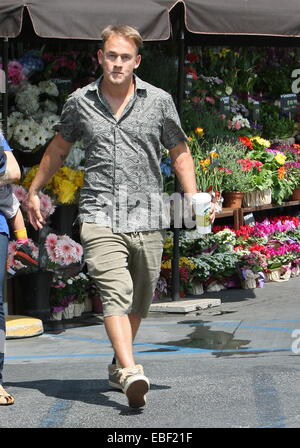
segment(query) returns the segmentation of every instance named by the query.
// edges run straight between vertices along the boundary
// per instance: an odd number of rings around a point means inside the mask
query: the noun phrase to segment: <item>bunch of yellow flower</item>
[[[208,158],[204,159],[203,159],[199,161],[199,164],[204,172],[207,170],[210,164],[210,159]]]
[[[278,152],[275,156],[274,158],[279,165],[284,165],[286,160],[286,156],[282,153],[280,152]]]
[[[76,193],[83,186],[84,176],[84,170],[75,170],[65,166],[60,168],[54,176],[50,180],[45,186],[45,190],[52,194],[59,203],[65,204],[74,203],[77,199]],[[36,173],[38,169],[38,164],[29,170],[24,178],[21,183],[25,188],[29,188]]]
[[[190,258],[185,257],[181,257],[179,260],[179,266],[183,267],[181,266],[187,267],[190,269],[188,270],[193,270],[197,267],[188,259]]]
[[[166,237],[163,248],[165,249],[163,250],[168,250],[173,248],[173,238],[169,237]]]
[[[190,271],[196,268],[196,266],[186,257],[181,257],[179,260],[179,266],[181,267],[185,267],[189,268]],[[168,260],[163,261],[161,265],[161,268],[164,269],[171,269],[172,265],[172,260],[170,259],[166,259]]]
[[[50,190],[56,197],[58,202],[63,203],[71,203],[75,201],[76,197],[76,193],[83,185],[84,171],[80,170],[75,170],[65,166],[58,170],[56,174],[52,177],[45,187],[46,190]]]
[[[203,137],[204,135],[204,129],[201,127],[197,127],[194,131],[195,135],[197,135],[199,137]]]
[[[270,147],[271,144],[270,141],[269,141],[258,136],[253,136],[255,137],[251,137],[250,140],[251,141],[253,145],[253,149],[261,149]]]

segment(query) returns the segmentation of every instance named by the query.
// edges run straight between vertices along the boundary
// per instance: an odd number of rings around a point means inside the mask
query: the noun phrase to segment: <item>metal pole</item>
[[[6,139],[7,137],[7,129],[8,107],[8,39],[6,36],[3,41],[3,68],[5,75],[5,91],[3,94],[3,104],[2,111],[3,129],[3,133]]]
[[[178,53],[178,78],[177,101],[177,109],[180,119],[182,119],[182,104],[184,88],[184,36],[183,19],[181,16],[180,21],[179,48]],[[179,246],[179,239],[180,229],[174,227],[173,232],[173,247],[172,270],[172,280],[171,285],[172,291],[172,300],[174,301],[180,298],[180,287],[179,264],[180,255]],[[180,192],[181,188],[178,180],[175,175],[175,184],[174,186],[175,192]],[[175,225],[176,220],[174,220]]]

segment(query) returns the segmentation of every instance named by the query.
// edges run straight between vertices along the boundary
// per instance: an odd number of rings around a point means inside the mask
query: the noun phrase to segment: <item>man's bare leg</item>
[[[135,362],[133,356],[133,352],[132,345],[140,325],[141,321],[141,317],[135,314],[128,314],[130,315],[118,316],[109,316],[104,319],[105,327],[109,338],[112,344],[115,353],[115,357],[118,361],[122,368],[135,366]]]

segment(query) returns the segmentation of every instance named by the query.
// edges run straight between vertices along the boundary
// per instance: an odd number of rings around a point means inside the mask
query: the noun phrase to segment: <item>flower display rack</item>
[[[243,207],[235,209],[227,208],[223,208],[221,212],[216,214],[216,219],[232,216],[233,220],[234,229],[237,230],[244,224],[244,218],[245,214],[258,211],[265,210],[277,209],[289,207],[300,206],[300,200],[294,200],[292,201],[286,201],[279,205],[273,204],[264,205],[260,206],[248,207]]]

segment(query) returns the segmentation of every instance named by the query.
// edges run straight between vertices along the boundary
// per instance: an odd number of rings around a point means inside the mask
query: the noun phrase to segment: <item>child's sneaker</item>
[[[20,261],[23,265],[28,266],[33,266],[37,267],[39,262],[35,259],[34,259],[32,254],[32,250],[28,244],[27,242],[25,243],[21,243],[17,245],[14,257],[15,259]]]

